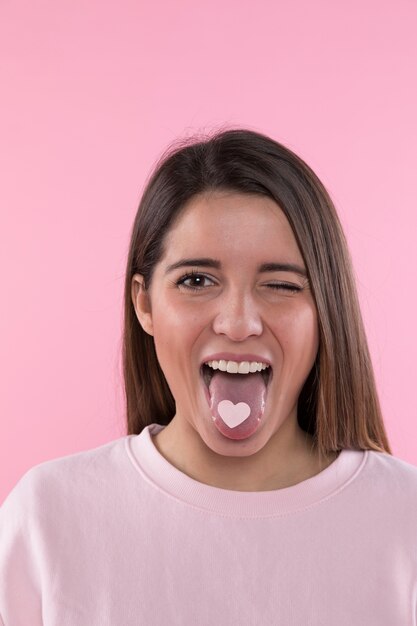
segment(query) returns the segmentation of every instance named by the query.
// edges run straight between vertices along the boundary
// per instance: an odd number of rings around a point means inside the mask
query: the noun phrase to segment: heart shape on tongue
[[[233,428],[237,426],[247,419],[250,414],[251,410],[250,406],[244,402],[240,402],[236,404],[228,400],[223,400],[218,403],[217,409],[220,416],[229,428]]]
[[[260,372],[245,374],[232,374],[217,370],[213,374],[209,386],[210,406],[216,426],[221,427],[222,422],[226,429],[235,429],[234,433],[250,431],[256,428],[263,415],[265,407],[266,386],[263,377]]]

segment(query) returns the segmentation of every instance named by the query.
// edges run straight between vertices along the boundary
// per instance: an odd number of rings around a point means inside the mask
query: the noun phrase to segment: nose
[[[216,334],[224,334],[233,341],[243,341],[248,337],[253,335],[257,336],[263,333],[263,325],[258,308],[251,295],[246,293],[242,295],[240,291],[236,291],[225,296],[220,302],[220,309],[215,317],[213,324],[213,329]]]

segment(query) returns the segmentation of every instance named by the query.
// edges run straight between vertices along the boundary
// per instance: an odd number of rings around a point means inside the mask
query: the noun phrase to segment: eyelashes
[[[205,275],[197,272],[192,271],[180,277],[175,283],[179,287],[183,288],[190,291],[201,291],[207,288],[201,285],[195,286],[185,284],[185,280],[208,280],[212,281],[212,279]],[[276,291],[281,290],[285,291],[289,293],[296,293],[302,291],[303,288],[291,283],[280,282],[278,283],[271,283],[267,284],[268,287]]]
[[[205,287],[186,285],[185,281],[189,279],[196,280],[196,279],[211,280],[208,276],[192,271],[180,277],[176,283],[177,285],[189,290],[195,291],[199,291]]]

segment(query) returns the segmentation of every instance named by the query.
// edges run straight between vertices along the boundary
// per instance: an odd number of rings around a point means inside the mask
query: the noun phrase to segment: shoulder
[[[386,496],[394,497],[397,495],[405,502],[409,504],[413,501],[417,504],[417,466],[393,455],[383,452],[368,450],[367,453],[366,472],[363,473],[363,477],[370,479],[376,492],[380,492]]]
[[[413,481],[417,480],[417,466],[398,457],[384,452],[380,452],[373,450],[368,450],[368,462],[372,466],[382,471],[394,476],[401,476]]]
[[[47,505],[53,505],[69,503],[73,500],[72,496],[76,493],[78,498],[87,499],[92,491],[97,491],[103,484],[117,475],[125,460],[125,441],[128,437],[124,436],[97,447],[46,461],[34,466],[25,472],[8,495],[0,508],[0,519],[8,514],[15,516],[26,515],[30,513],[41,514]]]

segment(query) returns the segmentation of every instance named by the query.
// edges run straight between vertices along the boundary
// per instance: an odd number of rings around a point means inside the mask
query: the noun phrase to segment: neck
[[[170,463],[178,469],[195,480],[218,488],[239,491],[266,491],[285,488],[294,485],[315,475],[327,467],[336,457],[338,453],[333,453],[319,463],[318,455],[312,436],[302,430],[299,426],[294,412],[281,426],[279,430],[268,439],[267,443],[256,452],[245,456],[228,456],[217,453],[207,446],[195,428],[187,421],[176,415],[166,427],[153,437],[153,442],[160,453]]]

